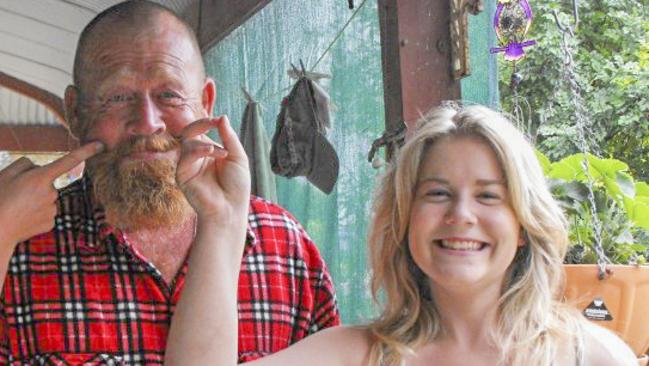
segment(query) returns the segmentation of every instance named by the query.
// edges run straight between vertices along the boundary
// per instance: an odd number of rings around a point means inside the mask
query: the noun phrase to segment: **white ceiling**
[[[72,67],[77,38],[84,26],[99,12],[121,1],[122,0],[0,0],[0,71],[62,97],[65,87],[72,82]],[[155,0],[182,14],[197,0]],[[16,100],[21,104],[20,97],[12,96],[12,100]],[[15,122],[23,119],[20,115]]]

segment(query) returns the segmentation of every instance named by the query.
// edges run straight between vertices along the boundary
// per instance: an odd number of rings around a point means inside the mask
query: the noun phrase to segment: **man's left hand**
[[[176,179],[179,186],[184,193],[188,201],[197,213],[199,222],[207,220],[225,223],[238,216],[247,212],[250,193],[250,175],[247,156],[235,132],[232,128],[226,115],[215,118],[201,119],[185,127],[181,133],[182,147],[176,175]],[[223,143],[222,147],[205,135],[211,128],[217,128]]]

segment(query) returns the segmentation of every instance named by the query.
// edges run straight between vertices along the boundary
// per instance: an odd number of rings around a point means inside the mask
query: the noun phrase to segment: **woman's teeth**
[[[457,250],[477,251],[483,248],[484,244],[480,242],[474,241],[441,240],[439,242],[440,246],[446,249]]]

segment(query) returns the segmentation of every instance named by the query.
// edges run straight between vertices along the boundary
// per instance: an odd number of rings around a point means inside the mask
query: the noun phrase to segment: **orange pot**
[[[649,348],[649,266],[629,266],[619,265],[607,266],[613,272],[603,280],[598,279],[598,265],[563,265],[566,272],[566,286],[564,294],[567,301],[576,305],[584,315],[598,324],[607,328],[619,335],[633,350],[637,356],[644,355]]]

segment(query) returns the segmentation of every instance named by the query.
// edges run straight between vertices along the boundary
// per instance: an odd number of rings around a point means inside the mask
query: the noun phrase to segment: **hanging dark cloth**
[[[314,185],[326,194],[330,194],[337,180],[339,169],[339,159],[333,147],[325,137],[326,129],[331,127],[329,111],[329,97],[314,79],[324,75],[308,73],[303,69],[299,70],[294,67],[292,71],[298,78],[289,95],[283,99],[271,148],[271,167],[276,174],[288,177],[304,176]]]
[[[277,203],[275,179],[270,167],[269,157],[270,145],[269,140],[264,127],[261,115],[260,105],[252,98],[248,92],[244,89],[243,91],[248,101],[244,112],[240,130],[240,139],[248,157],[251,176],[251,193]]]

